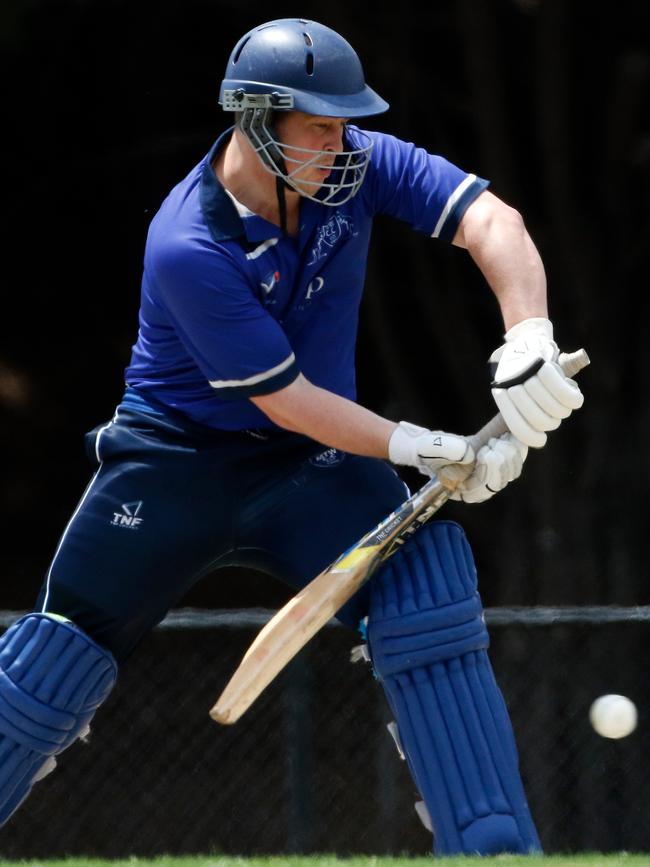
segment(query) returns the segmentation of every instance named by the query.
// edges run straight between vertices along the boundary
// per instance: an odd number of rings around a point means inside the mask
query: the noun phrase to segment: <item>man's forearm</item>
[[[498,300],[506,330],[528,317],[548,317],[546,275],[540,255],[525,227],[523,220],[518,212],[486,192],[471,205],[461,223],[461,231],[455,243],[466,248],[480,269]]]
[[[396,424],[347,399],[312,384],[301,375],[288,387],[272,394],[251,399],[270,419],[283,428],[303,434],[325,445],[347,452],[384,459],[388,459],[388,442]]]

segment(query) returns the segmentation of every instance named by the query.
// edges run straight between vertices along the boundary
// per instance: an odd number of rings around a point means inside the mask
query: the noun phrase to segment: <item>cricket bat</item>
[[[315,578],[273,616],[256,637],[210,713],[214,720],[223,724],[234,724],[285,666],[358,590],[387,558],[440,509],[452,491],[434,476],[419,490]],[[469,439],[476,453],[490,438],[499,436],[508,430],[501,416],[497,415]],[[574,353],[561,355],[559,361],[565,373],[572,377],[590,363],[587,353],[582,349]]]

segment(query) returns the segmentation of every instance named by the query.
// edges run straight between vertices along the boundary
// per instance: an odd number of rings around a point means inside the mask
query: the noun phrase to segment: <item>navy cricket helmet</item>
[[[332,168],[332,152],[298,148],[305,156],[300,161],[287,155],[287,145],[278,139],[273,126],[274,112],[297,111],[318,116],[356,118],[383,113],[389,108],[388,103],[366,84],[360,60],[351,45],[335,31],[317,22],[291,18],[272,21],[258,26],[243,36],[233,48],[220,89],[219,102],[226,112],[237,112],[237,124],[261,159],[264,167],[284,183],[307,197],[326,205],[337,206],[354,196],[360,187],[369,162],[372,142],[366,134],[357,129],[357,146],[338,152],[331,176],[326,182],[300,181],[296,176],[307,167]]]
[[[366,84],[360,60],[351,45],[335,31],[319,23],[302,19],[279,19],[258,26],[242,37],[232,51],[221,87],[219,101],[228,112],[246,107],[246,101],[236,95],[242,91],[248,95],[277,94],[275,107],[279,109],[292,109],[315,115],[357,118],[385,112],[390,105]]]

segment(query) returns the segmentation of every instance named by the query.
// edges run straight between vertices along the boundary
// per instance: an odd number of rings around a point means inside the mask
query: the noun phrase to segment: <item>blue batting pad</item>
[[[0,640],[0,825],[4,824],[28,795],[33,784],[53,767],[52,757],[66,749],[86,730],[96,710],[112,689],[117,676],[117,666],[111,654],[104,650],[71,622],[50,614],[32,613],[21,618],[8,629]]]
[[[520,779],[517,751],[508,712],[494,677],[487,653],[488,641],[472,553],[462,529],[456,523],[437,521],[422,528],[384,564],[372,580],[367,635],[372,662],[393,710],[406,759],[432,820],[435,850],[437,855],[470,854],[490,855],[502,852],[528,853],[542,851]]]

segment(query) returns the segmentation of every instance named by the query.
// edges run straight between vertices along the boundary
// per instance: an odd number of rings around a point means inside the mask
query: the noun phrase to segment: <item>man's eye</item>
[[[324,131],[328,131],[332,125],[326,122],[314,124],[314,128]],[[344,131],[348,126],[347,122],[343,124],[342,123],[341,127]]]

